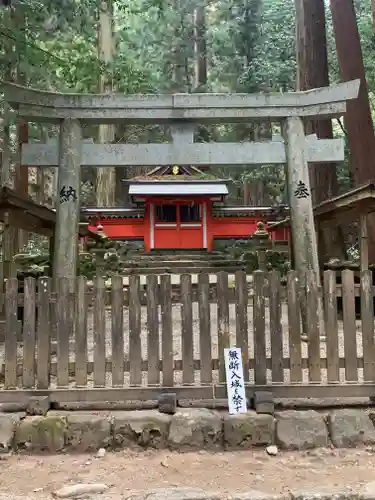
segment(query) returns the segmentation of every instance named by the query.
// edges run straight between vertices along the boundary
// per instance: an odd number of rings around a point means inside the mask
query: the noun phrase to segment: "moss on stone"
[[[15,444],[18,449],[31,449],[37,451],[47,451],[54,452],[61,451],[65,445],[65,436],[67,427],[67,423],[65,417],[49,416],[31,416],[21,421],[16,431],[15,438]]]

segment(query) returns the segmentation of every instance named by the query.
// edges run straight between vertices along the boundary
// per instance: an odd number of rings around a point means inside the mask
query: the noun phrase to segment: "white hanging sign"
[[[247,412],[247,408],[243,370],[242,356],[240,348],[233,347],[224,349],[224,354],[226,373],[228,402],[229,414],[245,413]]]

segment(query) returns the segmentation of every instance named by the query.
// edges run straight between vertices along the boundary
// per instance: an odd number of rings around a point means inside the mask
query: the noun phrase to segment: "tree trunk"
[[[253,206],[258,207],[265,206],[269,203],[266,199],[265,185],[262,179],[254,179],[249,184],[248,188],[249,206]]]
[[[17,122],[17,129],[18,151],[15,173],[15,191],[22,196],[28,197],[28,166],[21,166],[21,152],[22,144],[28,142],[28,137],[29,133],[28,128],[28,122],[22,119]],[[12,10],[13,20],[15,31],[21,35],[25,44],[26,44],[26,18],[24,8],[22,5],[18,5],[15,9]],[[18,58],[16,70],[16,84],[23,86],[27,86],[27,79],[22,67],[22,61]]]
[[[207,35],[205,7],[205,0],[198,0],[194,13],[194,44],[195,66],[195,92],[202,93],[207,92],[207,85],[208,81],[207,70],[207,43],[206,39]],[[210,128],[206,126],[201,125],[198,128],[197,142],[210,142],[211,138]]]
[[[21,156],[22,144],[27,143],[29,134],[28,120],[18,120],[16,128],[18,147],[15,169],[15,191],[21,196],[27,198],[28,196],[28,186],[29,182],[28,175],[28,167],[21,165]],[[26,46],[26,19],[24,7],[22,5],[18,5],[13,11],[14,22],[15,30],[22,36]],[[16,72],[16,84],[23,86],[27,86],[27,81],[26,76],[22,68],[22,61],[18,58]],[[29,237],[28,231],[18,230],[18,245],[20,249],[27,244]]]
[[[248,205],[249,201],[249,182],[245,179],[243,182],[243,205],[246,206]]]
[[[15,277],[17,273],[13,258],[18,253],[19,247],[18,229],[9,224],[9,213],[4,213],[4,220],[2,238],[3,257],[0,269],[1,278]],[[14,181],[12,173],[12,163],[13,157],[11,149],[10,109],[9,104],[5,101],[4,108],[2,137],[3,141],[2,148],[1,185],[14,189]],[[10,39],[5,39],[4,44],[5,52],[9,58],[4,71],[4,81],[15,81],[17,72],[18,60],[16,53],[16,47],[14,41]],[[3,21],[5,26],[7,22],[13,32],[16,26],[14,11],[10,10],[5,12]],[[3,281],[0,282],[0,291],[3,291]]]
[[[195,19],[195,50],[196,66],[195,75],[196,79],[195,84],[195,90],[198,92],[203,92],[207,91],[207,55],[206,32],[206,26],[205,9],[204,0],[200,0],[200,4],[196,7],[194,15]]]
[[[179,0],[174,0],[172,6],[174,12],[175,20],[174,28],[173,32],[172,53],[173,74],[172,89],[173,92],[185,92],[190,90],[190,79],[185,47],[186,43],[185,36],[185,24],[186,20],[182,2]]]
[[[373,29],[375,35],[375,0],[372,0],[372,13],[373,25]]]
[[[296,21],[297,77],[297,90],[307,90],[329,86],[329,77],[327,51],[325,14],[324,0],[296,0]],[[336,164],[320,164],[316,163],[310,166],[310,175],[313,203],[317,204],[338,195]],[[320,264],[332,257],[345,258],[343,234],[339,227],[324,230],[317,227],[318,234]],[[306,125],[306,134],[316,134],[319,139],[333,139],[332,121],[328,120],[309,121]]]
[[[109,93],[113,91],[113,78],[112,71],[108,66],[112,63],[113,57],[113,9],[112,0],[99,0],[99,22],[98,43],[99,59],[104,63],[105,69],[100,71],[99,84],[99,92]],[[116,171],[114,167],[108,166],[97,170],[97,183],[96,190],[98,206],[109,207],[115,205]],[[99,125],[98,141],[100,144],[113,143],[115,134],[115,126],[111,124],[109,125]]]
[[[341,80],[345,82],[359,78],[361,82],[358,98],[347,103],[347,111],[345,117],[345,123],[351,156],[351,171],[354,182],[357,186],[367,182],[373,181],[375,170],[375,143],[373,125],[360,41],[353,0],[331,0],[330,5],[337,50]],[[369,234],[369,263],[375,263],[375,214],[371,214],[368,218]]]

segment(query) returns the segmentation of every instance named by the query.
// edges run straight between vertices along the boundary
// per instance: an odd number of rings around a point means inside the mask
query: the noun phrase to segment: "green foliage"
[[[97,46],[97,18],[98,0],[24,0],[11,10],[0,9],[0,79],[14,77],[16,63],[19,72],[23,74],[28,85],[54,91],[97,92],[99,74],[111,73],[116,91],[128,93],[181,92],[195,91],[194,76],[195,66],[194,43],[194,8],[205,5],[206,26],[208,81],[206,90],[217,92],[289,91],[294,89],[296,69],[294,0],[113,0],[116,55],[108,67],[99,62]],[[278,203],[285,201],[285,177],[282,169],[271,165],[261,168],[223,168],[214,170],[219,176],[232,179],[234,187],[253,180],[264,180],[273,202]],[[375,42],[373,31],[370,0],[355,0],[356,10],[371,101],[375,99]],[[247,140],[253,132],[250,126],[207,127],[200,140],[212,137],[217,140]],[[161,127],[124,127],[119,131],[119,140],[125,138],[130,142],[164,141]],[[331,82],[339,82],[339,75],[330,12],[327,4],[327,35]],[[340,185],[347,187],[349,183],[348,164],[338,169]],[[343,135],[341,128],[336,126],[335,135]]]
[[[252,0],[239,2],[234,0],[220,0],[218,9],[212,20],[219,25],[209,33],[213,56],[213,88],[220,90],[233,90],[246,92],[278,90],[293,90],[295,73],[294,29],[294,0]]]

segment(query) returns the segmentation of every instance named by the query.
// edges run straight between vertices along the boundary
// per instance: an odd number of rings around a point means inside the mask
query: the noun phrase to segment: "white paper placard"
[[[228,402],[229,414],[246,413],[247,411],[247,407],[243,371],[242,354],[240,348],[233,347],[224,349],[224,354],[226,373]]]

